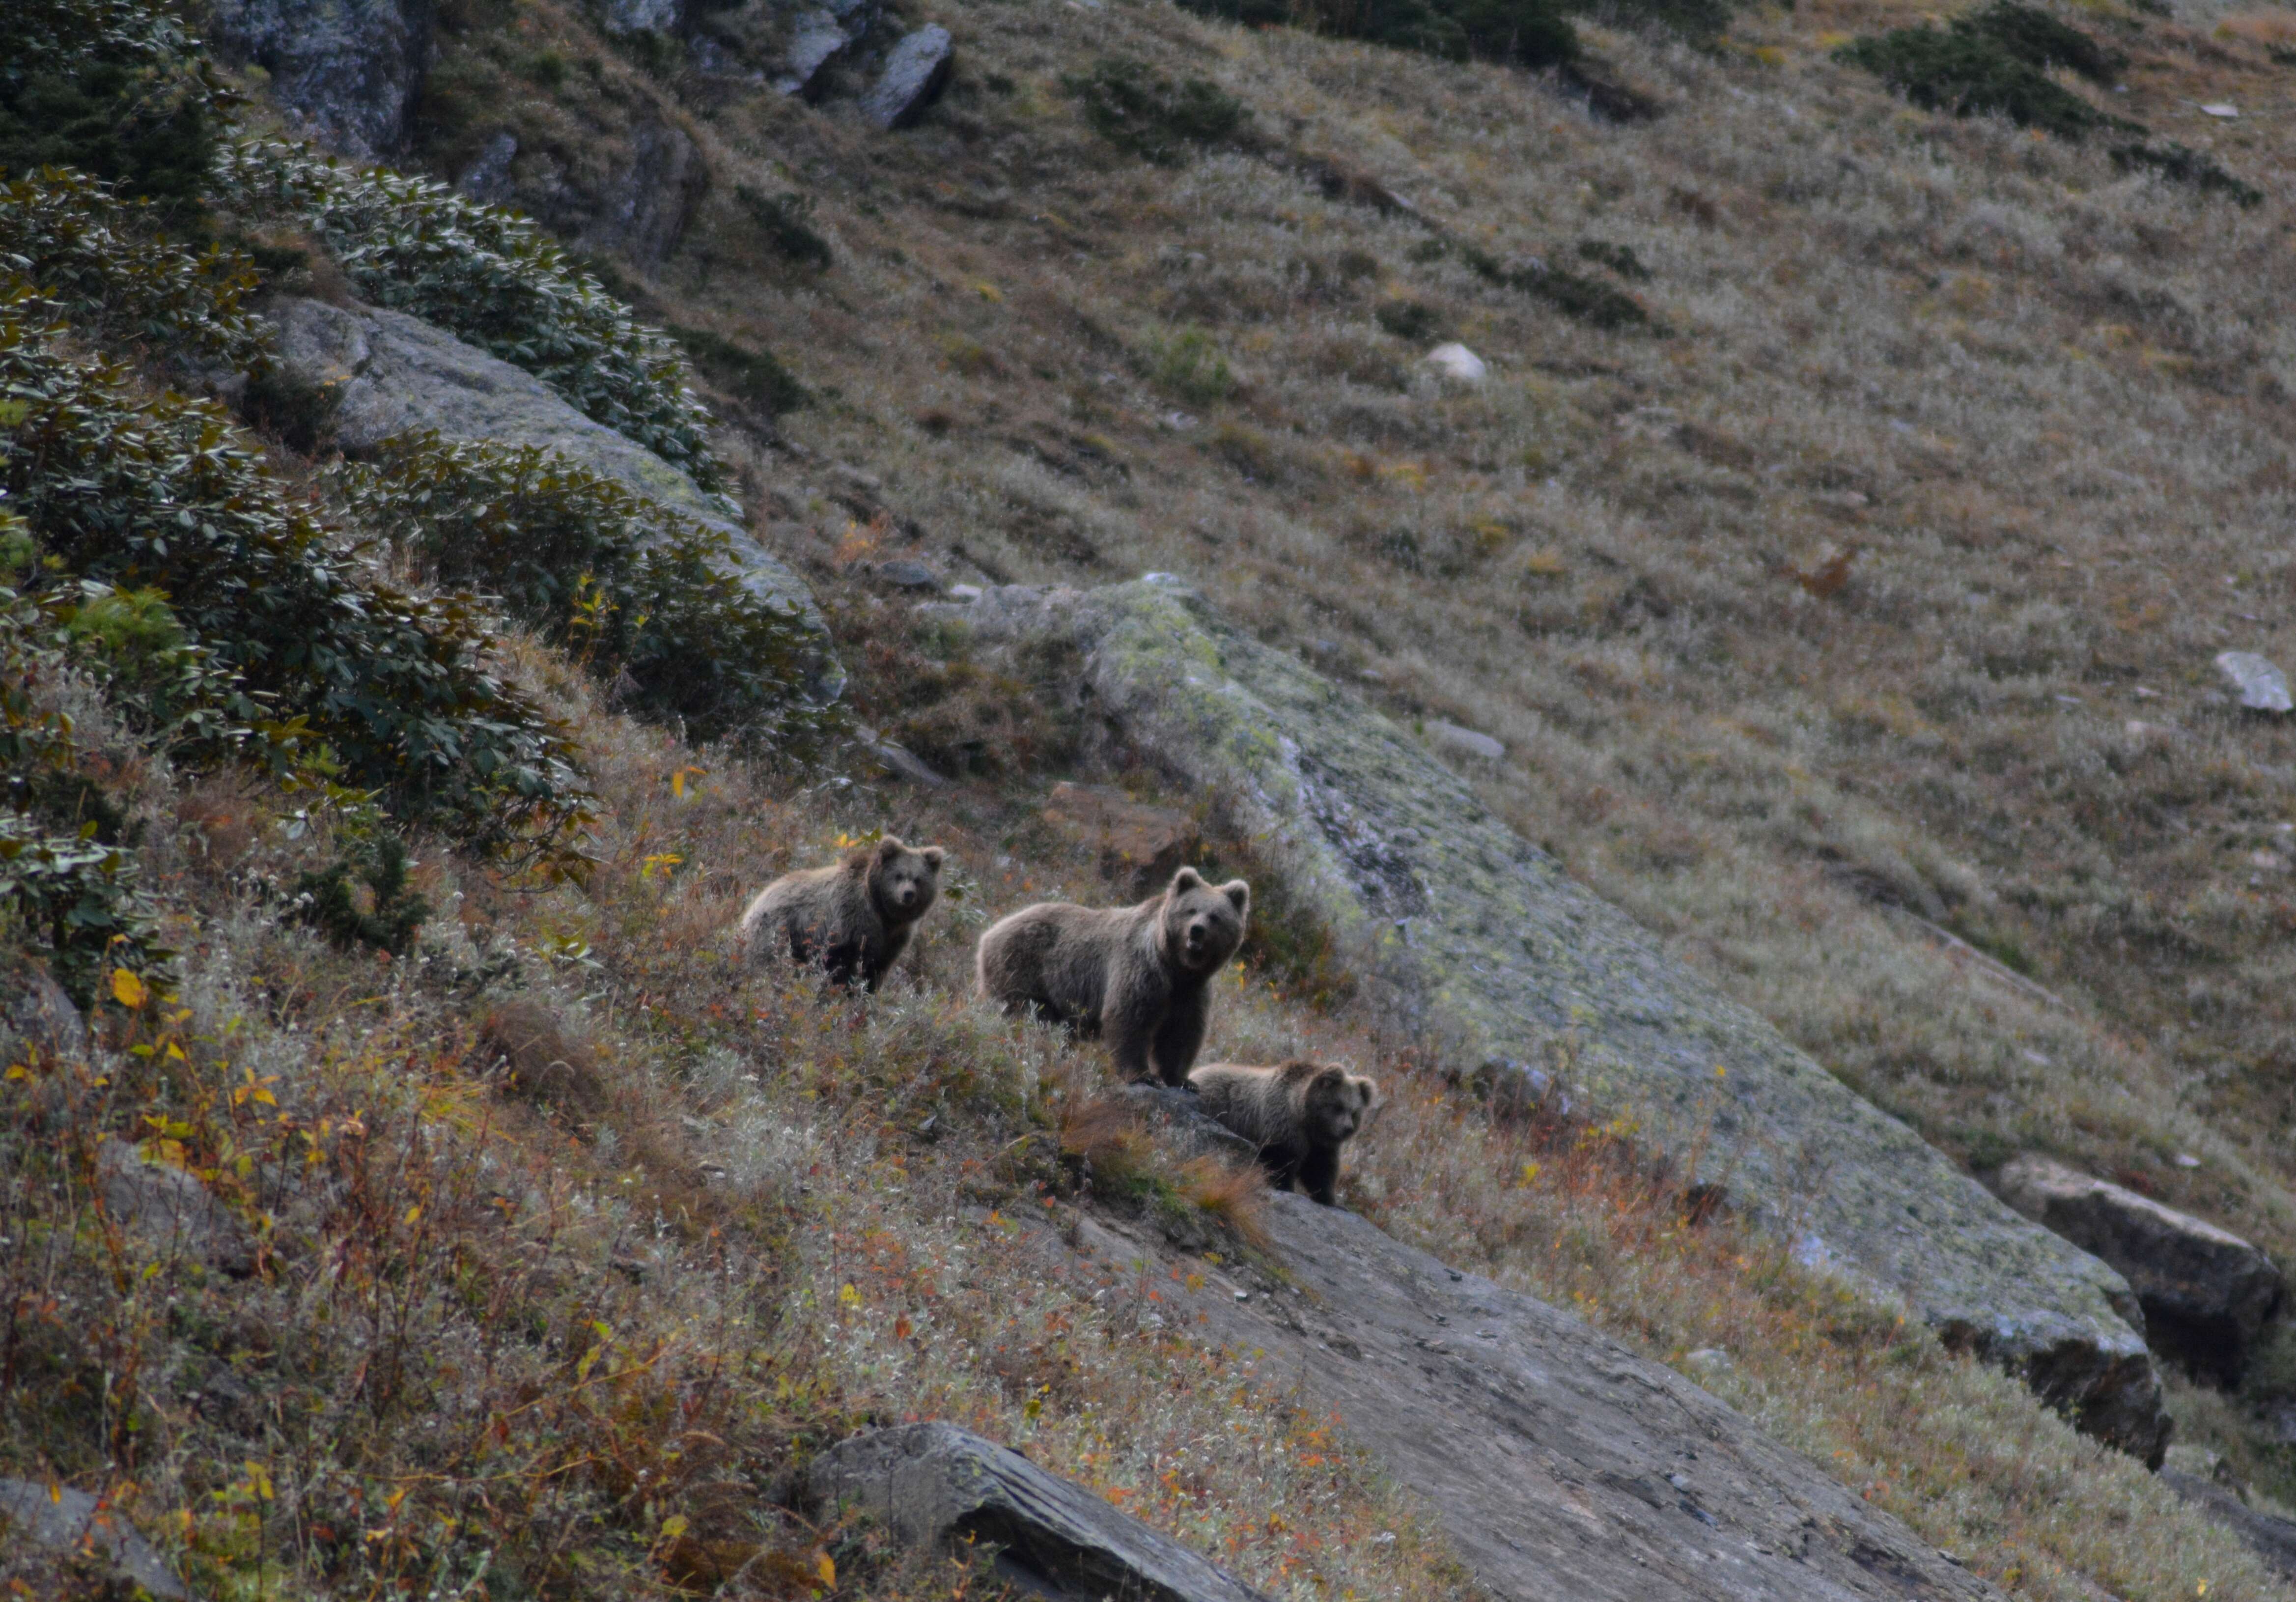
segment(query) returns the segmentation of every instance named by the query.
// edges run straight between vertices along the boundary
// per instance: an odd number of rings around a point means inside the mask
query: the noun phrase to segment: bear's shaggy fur
[[[780,953],[802,965],[819,963],[834,983],[849,985],[857,974],[871,993],[905,949],[914,926],[936,900],[944,850],[937,846],[912,848],[890,834],[873,846],[853,850],[837,865],[789,874],[771,883],[752,901],[741,920],[740,932],[758,961]]]
[[[1379,1102],[1375,1082],[1336,1066],[1296,1059],[1272,1068],[1211,1064],[1194,1070],[1188,1081],[1199,1093],[1201,1108],[1232,1131],[1255,1143],[1275,1188],[1291,1190],[1295,1181],[1317,1204],[1333,1205],[1342,1146],[1360,1130]]]
[[[1192,868],[1183,867],[1160,894],[1129,908],[1095,909],[1067,903],[1041,903],[1023,908],[996,924],[980,938],[977,957],[979,993],[1013,1013],[1030,1008],[1068,1025],[1082,1037],[1105,1039],[1119,1072],[1128,1080],[1160,1080],[1175,1089],[1184,1085],[1206,1032],[1206,983],[1233,955],[1242,940],[1250,902],[1249,886],[1242,879],[1211,887]]]

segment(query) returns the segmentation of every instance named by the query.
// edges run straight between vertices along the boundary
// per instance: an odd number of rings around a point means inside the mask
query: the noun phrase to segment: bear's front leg
[[[1188,1075],[1200,1051],[1207,1028],[1207,1007],[1204,991],[1200,989],[1172,1000],[1155,1035],[1152,1056],[1159,1076],[1166,1086],[1177,1089],[1188,1088]]]

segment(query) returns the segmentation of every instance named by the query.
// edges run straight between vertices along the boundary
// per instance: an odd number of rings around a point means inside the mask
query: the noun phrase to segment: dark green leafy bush
[[[795,618],[752,595],[734,575],[726,535],[634,496],[619,485],[543,450],[449,443],[428,433],[389,441],[373,464],[345,467],[338,478],[353,514],[404,543],[444,583],[477,585],[501,596],[507,608],[617,686],[622,702],[641,715],[683,719],[689,738],[706,742],[730,735],[800,744],[818,732],[824,715],[801,693],[813,637]]]
[[[1097,134],[1120,149],[1158,166],[1182,166],[1197,151],[1234,142],[1247,133],[1251,113],[1241,102],[1209,80],[1195,77],[1176,85],[1136,58],[1114,57],[1099,60],[1088,73],[1070,77],[1066,86],[1079,99],[1086,119]]]
[[[1578,59],[1580,48],[1575,29],[1554,0],[1319,0],[1300,6],[1284,0],[1182,0],[1187,10],[1252,26],[1296,24],[1331,37],[1357,39],[1455,60],[1478,59],[1532,67],[1568,66]]]
[[[358,844],[325,869],[301,874],[294,889],[305,917],[340,948],[364,946],[398,956],[406,955],[421,926],[431,916],[428,902],[407,886],[406,848],[396,834],[384,833]]]
[[[105,185],[79,173],[52,171],[25,180],[0,183],[0,269],[21,276],[42,295],[59,303],[76,327],[107,341],[242,370],[266,366],[268,333],[248,308],[258,283],[248,259],[216,245],[196,250],[157,236],[158,209],[149,202],[122,201]]]
[[[1853,42],[1836,52],[1837,58],[1873,71],[1917,105],[1961,116],[1996,114],[2074,140],[2098,132],[2138,136],[2111,149],[2112,160],[2123,170],[2144,169],[2249,207],[2260,203],[2263,193],[2230,174],[2210,157],[2172,141],[2152,141],[2144,126],[2100,111],[2047,76],[2051,70],[2064,69],[2099,85],[2111,84],[2128,65],[2128,56],[2042,11],[2008,0],[1997,0],[1984,9],[1956,19],[1942,31],[1923,24]]]
[[[227,713],[268,735],[273,744],[324,741],[344,783],[381,793],[394,809],[482,845],[553,836],[582,822],[586,801],[569,733],[490,670],[488,619],[469,596],[422,597],[391,586],[344,550],[307,507],[234,434],[226,414],[210,403],[139,392],[124,367],[62,353],[44,307],[18,287],[0,319],[0,484],[63,580],[160,590],[187,637],[234,678]]]
[[[833,265],[833,253],[829,243],[811,224],[815,203],[812,196],[791,191],[779,195],[769,195],[744,184],[736,187],[736,195],[777,253],[784,259],[825,272]]]
[[[537,376],[587,415],[634,440],[693,474],[707,489],[722,490],[726,477],[707,446],[708,413],[687,388],[683,363],[666,336],[640,324],[529,218],[474,201],[428,179],[355,168],[299,145],[251,141],[225,147],[217,157],[217,185],[237,206],[291,218],[317,237],[367,299],[425,318]]]
[[[777,416],[809,405],[812,396],[770,351],[752,351],[711,331],[673,325],[668,330],[709,380],[747,405],[768,416]]]
[[[44,167],[70,167],[119,184],[126,193],[150,198],[158,214],[177,226],[196,220],[228,99],[221,85],[172,7],[142,0],[9,0],[0,29],[0,177],[17,177]]]
[[[84,1004],[104,962],[140,968],[164,960],[153,911],[122,841],[119,815],[86,771],[71,726],[48,693],[69,669],[50,618],[15,590],[0,586],[0,906],[18,932],[43,950],[64,987]],[[0,512],[0,533],[22,536],[22,525],[12,515]]]

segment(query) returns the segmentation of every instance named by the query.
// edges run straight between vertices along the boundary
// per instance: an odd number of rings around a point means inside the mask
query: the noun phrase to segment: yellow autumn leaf
[[[825,1553],[820,1557],[817,1567],[821,1578],[824,1585],[834,1587],[836,1583],[836,1568],[833,1559]]]
[[[673,1540],[684,1534],[688,1527],[688,1520],[682,1515],[672,1515],[662,1523],[660,1533],[663,1540]]]
[[[112,993],[120,1005],[130,1009],[140,1008],[147,1000],[148,991],[139,975],[128,969],[119,968],[113,971],[111,984]]]

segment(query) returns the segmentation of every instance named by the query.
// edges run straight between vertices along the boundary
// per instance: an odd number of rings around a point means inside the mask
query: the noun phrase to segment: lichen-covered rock
[[[1263,1249],[1280,1276],[1237,1261],[1216,1265],[1122,1222],[1086,1213],[1069,1236],[1051,1221],[1029,1220],[1029,1237],[1051,1269],[1111,1310],[1187,1331],[1190,1342],[1226,1347],[1317,1413],[1339,1417],[1347,1446],[1364,1450],[1440,1522],[1480,1594],[1505,1602],[1999,1602],[2000,1593],[1806,1458],[1780,1445],[1695,1383],[1609,1340],[1574,1316],[1395,1240],[1354,1212],[1281,1193],[1267,1198]]]
[[[351,158],[372,160],[395,154],[405,146],[413,109],[422,86],[431,35],[432,0],[213,0],[209,37],[220,55],[235,64],[258,66],[269,75],[272,96],[283,108],[301,118],[321,143]]]
[[[1296,900],[1316,909],[1376,982],[1460,1064],[1546,1064],[1570,1039],[1578,1094],[1638,1122],[1645,1138],[1701,1162],[1697,1180],[1726,1187],[1730,1205],[1793,1240],[1803,1258],[1906,1298],[1949,1337],[2016,1370],[2090,1432],[2154,1462],[2169,1426],[2128,1285],[2108,1265],[2023,1219],[1782,1038],[1770,1025],[1660,951],[1652,937],[1570,878],[1480,805],[1468,786],[1407,733],[1297,661],[1235,630],[1177,579],[1157,576],[1092,592],[993,588],[974,604],[923,609],[988,636],[1063,635],[1083,648],[1082,696],[1181,787],[1212,799],[1228,828],[1275,859]]]
[[[2005,1165],[1993,1183],[1997,1193],[2018,1211],[2105,1261],[2128,1278],[2144,1309],[2148,1336],[2154,1349],[2180,1361],[2196,1374],[2227,1385],[2239,1382],[2261,1330],[2283,1302],[2284,1285],[2280,1270],[2266,1253],[2236,1236],[2115,1184],[2088,1176],[2044,1156],[2028,1154]]]
[[[281,366],[298,382],[333,391],[332,431],[337,446],[354,456],[399,433],[430,430],[449,440],[546,448],[641,496],[726,534],[738,577],[752,595],[793,612],[819,643],[808,671],[808,693],[824,702],[840,693],[844,678],[831,649],[827,628],[808,587],[729,514],[729,508],[664,459],[578,412],[533,376],[412,316],[381,308],[291,299],[275,311]]]
[[[863,97],[860,107],[866,117],[882,129],[898,129],[912,125],[944,89],[953,69],[953,45],[948,30],[935,23],[906,35],[889,53],[879,78]]]
[[[1080,1602],[1120,1598],[1145,1602],[1268,1602],[1264,1594],[1234,1579],[1198,1554],[1078,1486],[1036,1466],[1015,1452],[947,1423],[926,1422],[876,1430],[849,1438],[816,1457],[809,1470],[810,1488],[825,1508],[862,1511],[875,1516],[902,1540],[916,1545],[988,1546],[999,1549],[993,1573],[1033,1596]]]
[[[135,1147],[117,1138],[105,1140],[98,1151],[97,1182],[107,1221],[120,1231],[134,1255],[143,1261],[185,1260],[201,1263],[239,1278],[255,1269],[255,1246],[245,1226],[192,1174],[183,1169],[144,1158]]]

